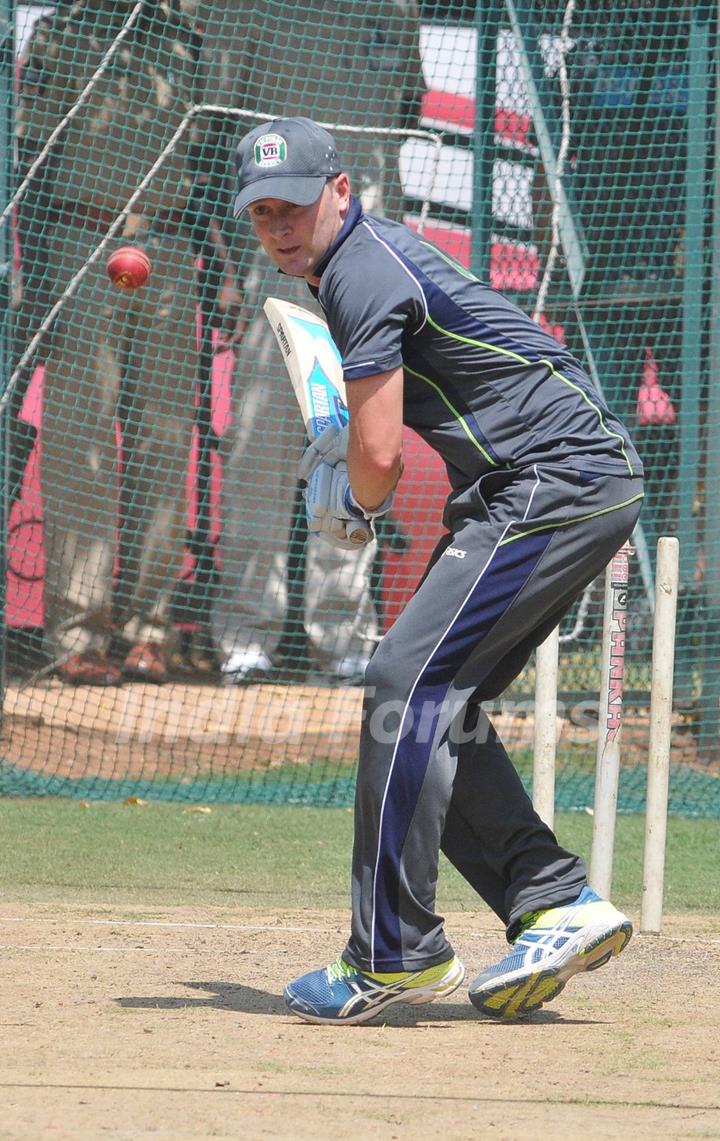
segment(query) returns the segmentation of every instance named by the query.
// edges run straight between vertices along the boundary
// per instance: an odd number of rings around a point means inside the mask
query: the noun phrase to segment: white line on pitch
[[[145,947],[141,947],[125,945],[114,946],[98,946],[61,944],[57,945],[47,944],[0,944],[0,951],[54,952],[73,953],[83,953],[94,952],[123,954],[131,952],[158,954],[174,953],[183,954],[192,953],[193,948],[183,947],[172,947],[154,945]],[[235,949],[226,950],[214,948],[212,954],[245,955],[248,953]]]
[[[285,933],[290,932],[320,934],[335,931],[335,925],[326,927],[246,924],[149,920],[130,920],[87,918],[15,917],[11,916],[5,917],[0,916],[0,926],[4,923],[33,924],[59,924],[64,923],[72,925],[84,924],[89,925],[143,927],[197,930],[207,929]],[[664,934],[648,936],[636,931],[636,938],[652,940],[661,940],[672,943],[693,942],[720,944],[720,938],[709,935],[676,936]],[[488,930],[457,930],[453,933],[476,938],[494,938],[499,932]]]
[[[8,915],[0,917],[0,923],[68,923],[72,924],[87,923],[99,926],[161,926],[169,928],[206,929],[217,929],[231,931],[312,931],[316,933],[323,931],[331,931],[330,925],[319,928],[315,926],[289,926],[279,923],[265,925],[258,923],[181,923],[177,921],[161,920],[93,920],[75,916],[59,917],[36,915]]]
[[[64,924],[76,926],[80,924],[92,925],[140,927],[198,930],[223,930],[251,932],[328,934],[336,931],[336,925],[326,927],[273,925],[187,922],[169,921],[100,919],[33,917],[0,917],[0,927],[4,923],[33,924]],[[490,930],[454,929],[455,936],[495,939],[501,932]]]

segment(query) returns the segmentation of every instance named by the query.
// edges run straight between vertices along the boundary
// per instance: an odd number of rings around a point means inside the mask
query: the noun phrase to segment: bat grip
[[[369,524],[362,522],[356,524],[346,523],[346,534],[351,543],[359,547],[367,544],[374,538],[374,534]]]

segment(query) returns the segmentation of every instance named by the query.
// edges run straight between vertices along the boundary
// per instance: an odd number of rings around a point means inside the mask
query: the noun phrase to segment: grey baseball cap
[[[239,192],[235,200],[233,213],[236,218],[253,202],[265,198],[275,198],[299,205],[309,205],[318,198],[328,177],[339,174],[342,170],[332,136],[308,117],[278,118],[253,129],[240,140],[236,153],[236,164]]]

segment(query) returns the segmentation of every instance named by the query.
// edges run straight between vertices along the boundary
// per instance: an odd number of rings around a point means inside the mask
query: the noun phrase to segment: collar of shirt
[[[321,277],[323,272],[334,255],[363,217],[363,211],[360,203],[352,194],[348,213],[337,236],[325,254],[314,268],[313,273],[317,278]]]

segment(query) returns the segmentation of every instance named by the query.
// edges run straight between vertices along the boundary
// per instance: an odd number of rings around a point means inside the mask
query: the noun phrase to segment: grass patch
[[[215,805],[209,813],[175,804],[154,803],[131,807],[116,803],[96,803],[85,808],[70,799],[0,799],[0,889],[5,900],[28,901],[76,900],[80,902],[154,906],[234,906],[240,903],[278,907],[348,906],[352,823],[351,809],[248,805]],[[718,822],[671,817],[668,824],[665,906],[668,911],[720,912],[720,882],[716,866]],[[613,898],[619,905],[636,914],[641,900],[644,821],[641,816],[620,816],[617,823]],[[478,899],[447,861],[442,862],[439,896],[440,910],[476,910]],[[555,822],[560,843],[590,859],[592,820],[582,813],[560,813]]]

